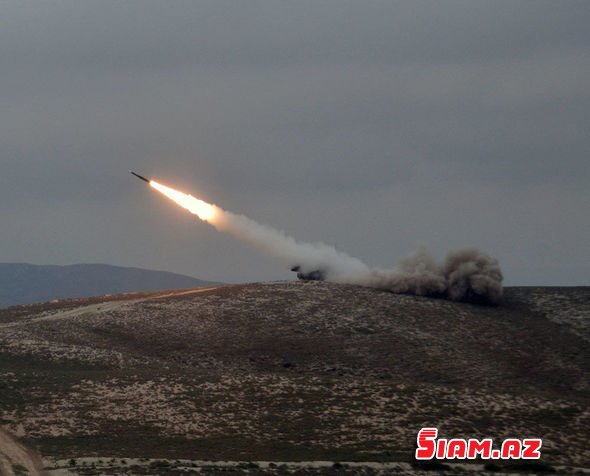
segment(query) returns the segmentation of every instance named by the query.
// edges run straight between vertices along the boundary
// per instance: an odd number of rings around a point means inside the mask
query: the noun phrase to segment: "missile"
[[[150,180],[130,170],[129,172],[133,175],[149,184],[150,182]]]

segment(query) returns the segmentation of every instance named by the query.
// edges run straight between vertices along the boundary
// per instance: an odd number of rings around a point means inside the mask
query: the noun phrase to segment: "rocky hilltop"
[[[586,434],[590,424],[589,334],[590,288],[507,288],[501,306],[487,307],[390,293],[367,288],[318,282],[292,282],[222,286],[173,292],[136,294],[18,307],[0,311],[0,419],[1,427],[44,456],[49,465],[76,467],[75,472],[93,474],[101,464],[131,471],[159,474],[201,464],[197,460],[233,461],[245,471],[280,471],[280,461],[364,462],[363,472],[391,470],[393,463],[398,473],[420,471],[411,460],[418,429],[436,425],[445,437],[543,438],[541,469],[557,468],[562,473],[590,467],[590,451]],[[321,471],[353,471],[350,464],[330,465]],[[483,469],[481,461],[464,470],[471,474]]]

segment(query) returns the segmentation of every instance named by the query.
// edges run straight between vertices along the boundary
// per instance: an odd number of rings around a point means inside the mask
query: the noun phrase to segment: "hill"
[[[209,285],[213,283],[174,273],[100,264],[80,264],[65,266],[43,265],[34,265],[23,263],[0,263],[0,308],[16,305],[48,301],[56,299],[72,298],[137,291],[152,291],[166,289],[189,288]]]
[[[387,293],[373,289],[320,282],[291,282],[238,285],[17,307],[0,312],[0,415],[2,427],[45,456],[53,467],[74,466],[77,473],[132,471],[136,474],[171,474],[196,465],[211,471],[226,471],[228,465],[238,465],[232,470],[278,472],[285,470],[352,474],[361,470],[368,474],[392,471],[397,474],[418,474],[411,461],[418,429],[436,425],[445,437],[543,438],[542,463],[527,463],[535,470],[557,468],[561,475],[573,472],[572,467],[590,468],[590,452],[585,435],[590,424],[589,334],[590,288],[507,288],[501,306],[489,307]],[[466,465],[464,475],[483,470],[482,463]],[[220,468],[201,460],[236,461]],[[285,466],[267,461],[300,462]],[[331,467],[337,461],[350,463]]]

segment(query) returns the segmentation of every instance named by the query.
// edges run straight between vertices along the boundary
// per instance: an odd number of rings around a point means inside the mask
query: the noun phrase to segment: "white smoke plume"
[[[443,263],[437,263],[425,248],[419,248],[414,254],[403,260],[394,269],[371,269],[363,262],[323,243],[302,243],[271,227],[260,224],[243,215],[237,215],[184,193],[158,183],[152,180],[149,185],[219,230],[232,235],[279,259],[296,271],[302,279],[323,279],[334,282],[354,284],[388,290],[392,292],[444,298],[452,300],[491,304],[498,303],[502,295],[502,274],[497,260],[476,249],[466,249],[450,252]]]
[[[360,260],[338,251],[335,248],[322,243],[305,243],[299,242],[284,233],[269,226],[260,224],[243,215],[237,215],[224,210],[212,224],[219,231],[226,232],[281,260],[290,266],[298,266],[303,270],[325,270],[326,276],[330,281],[343,282],[348,281],[352,278],[367,275],[369,268]]]
[[[492,304],[498,303],[502,295],[502,274],[497,260],[476,249],[466,249],[450,252],[443,263],[438,264],[425,248],[420,248],[410,256],[402,261],[393,269],[371,269],[363,262],[323,243],[302,243],[280,231],[268,226],[260,224],[244,216],[223,211],[212,224],[220,231],[229,233],[236,237],[281,260],[292,267],[297,266],[303,274],[319,271],[324,279],[328,281],[360,285],[388,290],[397,293],[446,298],[451,300]]]

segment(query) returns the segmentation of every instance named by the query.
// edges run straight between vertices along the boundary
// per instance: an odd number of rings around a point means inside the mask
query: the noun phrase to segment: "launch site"
[[[0,209],[0,476],[203,475],[457,476],[550,474],[590,476],[590,214],[590,140],[587,115],[590,108],[590,3],[512,0],[288,1],[19,1],[0,2]]]

